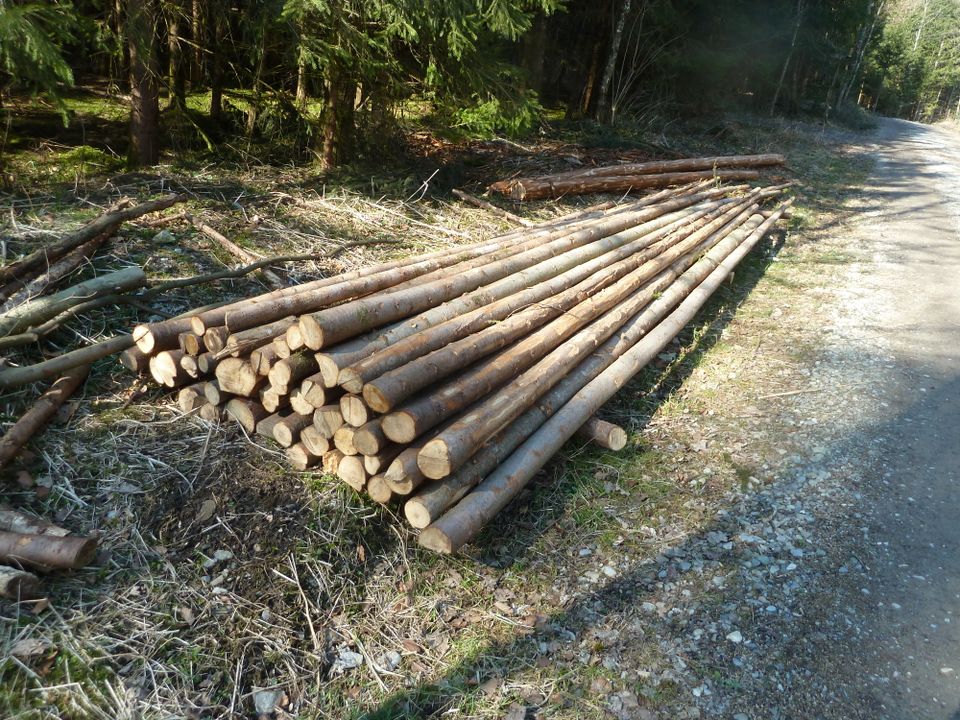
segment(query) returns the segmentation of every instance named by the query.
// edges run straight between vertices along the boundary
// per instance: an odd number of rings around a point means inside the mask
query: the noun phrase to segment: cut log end
[[[149,325],[138,325],[133,329],[132,337],[138,349],[143,353],[148,356],[153,353],[156,344],[154,336]]]
[[[40,580],[31,573],[10,567],[0,566],[0,596],[15,600],[30,600],[39,598],[44,596]]]
[[[418,434],[415,419],[408,413],[401,411],[388,414],[383,419],[382,427],[384,432],[389,439],[395,442],[402,443],[409,443],[416,439]]]
[[[360,395],[363,391],[364,383],[359,373],[355,371],[352,367],[348,367],[339,372],[338,380],[338,384],[347,392]]]
[[[392,404],[389,398],[373,383],[367,383],[362,386],[362,396],[367,405],[376,412],[383,414],[390,412],[392,409]]]
[[[426,477],[432,479],[441,479],[450,475],[454,471],[447,445],[442,439],[437,438],[426,443],[419,453],[417,459],[418,466]]]
[[[368,496],[377,503],[386,504],[392,500],[393,496],[393,492],[385,480],[383,475],[375,475],[368,480],[366,488]]]
[[[414,528],[421,529],[428,527],[433,520],[429,511],[418,498],[410,498],[404,505],[404,514],[409,524]]]
[[[321,461],[321,457],[310,451],[303,443],[297,443],[286,449],[285,453],[290,464],[297,470],[304,471],[316,465]]]
[[[316,353],[315,358],[319,368],[323,383],[326,388],[333,388],[337,386],[339,381],[339,375],[341,370],[336,361],[332,356],[322,353]]]
[[[314,318],[309,315],[300,316],[299,322],[299,326],[301,338],[306,346],[313,350],[319,350],[323,345],[323,338],[321,329],[319,324]]]
[[[367,475],[362,458],[359,456],[346,456],[340,461],[337,473],[340,478],[358,492],[363,490],[367,480]]]
[[[418,537],[418,544],[425,548],[441,554],[452,554],[453,550],[452,543],[445,533],[435,528],[427,527],[422,531]]]
[[[333,440],[335,446],[345,455],[357,455],[359,452],[353,442],[354,428],[346,426],[342,426],[334,433]]]
[[[364,425],[372,419],[370,409],[359,395],[346,394],[341,397],[339,402],[342,414],[345,422],[354,427],[358,428]]]
[[[324,473],[332,475],[336,475],[341,460],[345,457],[343,453],[337,449],[333,449],[323,454],[322,459],[322,468]]]
[[[248,399],[242,398],[234,398],[227,402],[225,410],[228,415],[238,422],[245,431],[249,434],[254,433],[258,422],[266,418],[269,414],[260,404]]]
[[[626,431],[618,425],[593,417],[576,432],[578,437],[590,441],[603,448],[616,452],[620,451],[626,446],[628,439]]]

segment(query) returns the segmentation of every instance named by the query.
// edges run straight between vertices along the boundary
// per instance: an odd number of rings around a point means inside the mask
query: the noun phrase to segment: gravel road
[[[960,135],[945,130],[897,120],[883,120],[877,132],[878,161],[871,191],[880,207],[859,230],[860,239],[871,247],[875,256],[870,271],[862,274],[859,292],[875,298],[877,312],[864,315],[864,340],[873,339],[890,361],[880,399],[887,418],[867,440],[880,446],[879,462],[865,469],[863,514],[869,519],[864,550],[872,560],[860,595],[873,599],[861,614],[869,654],[837,658],[857,668],[865,661],[864,674],[877,680],[865,691],[879,715],[894,718],[960,718],[960,343]]]

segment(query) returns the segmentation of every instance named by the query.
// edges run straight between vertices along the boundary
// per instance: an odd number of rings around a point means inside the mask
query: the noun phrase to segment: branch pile
[[[756,180],[759,176],[758,168],[782,165],[786,162],[784,156],[776,154],[764,155],[720,156],[623,164],[582,169],[551,175],[528,178],[516,178],[493,183],[489,189],[516,201],[533,200],[591,193],[627,193],[645,189],[706,180],[732,181],[737,180]]]
[[[124,354],[123,364],[179,391],[179,407],[209,420],[231,417],[244,428],[279,443],[296,469],[321,468],[378,502],[400,501],[423,546],[449,554],[468,541],[507,504],[568,438],[580,430],[613,446],[622,446],[622,432],[592,417],[598,408],[678,334],[695,312],[782,215],[789,202],[767,211],[761,208],[783,188],[711,187],[701,182],[667,190],[619,206],[610,203],[480,242],[421,255],[274,291],[181,318],[137,326],[131,334],[137,345]]]

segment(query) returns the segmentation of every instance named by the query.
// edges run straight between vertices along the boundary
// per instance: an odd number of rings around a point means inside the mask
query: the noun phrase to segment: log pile
[[[517,202],[582,194],[607,192],[626,193],[652,188],[706,180],[734,181],[753,180],[759,177],[758,169],[785,164],[784,156],[776,154],[765,155],[719,156],[623,164],[580,169],[557,174],[526,178],[514,178],[493,183],[489,189]]]
[[[246,431],[278,443],[294,468],[323,470],[379,503],[398,502],[426,548],[451,553],[477,534],[569,437],[577,433],[617,450],[627,440],[622,430],[593,417],[601,405],[679,332],[718,285],[782,215],[789,202],[763,209],[783,188],[716,187],[700,181],[617,205],[608,203],[484,241],[387,263],[263,294],[186,317],[137,326],[131,333],[136,345],[124,354],[124,365],[178,391],[179,408],[210,420],[230,418]]]

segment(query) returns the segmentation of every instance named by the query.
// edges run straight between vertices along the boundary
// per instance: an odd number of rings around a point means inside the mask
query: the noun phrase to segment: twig
[[[213,228],[200,221],[191,215],[186,215],[185,218],[196,228],[219,244],[226,250],[246,263],[251,263],[258,259],[253,254],[233,242]],[[268,269],[263,269],[261,273],[268,283],[277,288],[285,287],[286,283],[277,275]]]

